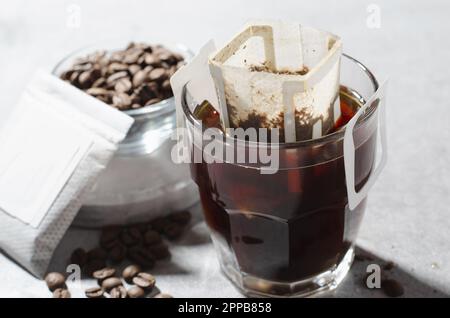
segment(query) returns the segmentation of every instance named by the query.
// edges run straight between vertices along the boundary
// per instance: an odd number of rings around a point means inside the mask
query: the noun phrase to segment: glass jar
[[[292,296],[308,296],[333,289],[342,281],[352,264],[356,237],[367,203],[367,185],[374,182],[377,142],[377,136],[379,115],[384,96],[374,76],[360,63],[351,57],[344,55],[341,62],[341,100],[348,97],[356,101],[353,118],[347,125],[331,134],[316,139],[292,143],[269,144],[242,140],[223,135],[212,140],[204,137],[204,129],[190,110],[200,103],[191,99],[186,87],[184,91],[183,108],[192,158],[201,155],[204,160],[191,163],[191,176],[198,186],[205,217],[224,273],[243,293],[250,295],[283,297]],[[277,154],[277,170],[267,173],[267,166],[258,160],[251,162],[249,153],[260,153],[261,149]],[[245,162],[236,163],[235,157],[215,158],[219,154],[245,154]],[[214,149],[222,149],[213,154],[209,150]],[[355,148],[349,147],[348,140]]]
[[[186,209],[198,202],[198,192],[190,177],[188,168],[184,165],[175,164],[171,158],[170,153],[175,141],[170,138],[176,128],[174,97],[155,104],[137,109],[127,110],[123,112],[132,117],[135,121],[127,136],[123,141],[109,164],[101,174],[86,199],[83,206],[72,224],[85,227],[97,227],[114,224],[131,224],[155,218],[174,211]],[[70,67],[75,59],[100,50],[108,52],[126,48],[128,41],[122,44],[108,43],[90,46],[74,52],[57,64],[52,73],[58,76]],[[192,52],[181,45],[172,46],[168,45],[167,48],[184,56],[187,61],[193,56]]]

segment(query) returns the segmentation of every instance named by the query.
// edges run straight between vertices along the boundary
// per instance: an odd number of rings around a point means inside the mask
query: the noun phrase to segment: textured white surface
[[[450,44],[446,40],[450,31],[450,3],[443,1],[375,1],[381,11],[381,29],[370,29],[366,24],[368,5],[373,1],[263,1],[259,0],[243,1],[231,0],[218,4],[214,1],[73,1],[10,1],[3,3],[0,12],[0,109],[2,113],[10,109],[31,74],[40,66],[51,68],[60,58],[76,48],[108,38],[138,38],[150,41],[182,42],[196,50],[211,37],[226,40],[250,18],[280,18],[300,21],[304,24],[328,30],[343,37],[344,51],[361,60],[379,76],[389,75],[391,79],[387,104],[388,113],[389,157],[387,166],[370,194],[368,209],[361,230],[358,242],[361,247],[373,253],[380,259],[392,260],[399,265],[393,274],[406,286],[406,296],[435,296],[450,295],[450,180],[450,78],[447,62],[450,52]],[[174,256],[170,266],[159,266],[155,271],[161,289],[177,296],[205,296],[218,297],[239,296],[238,292],[219,273],[217,263],[204,226],[200,223],[192,234],[173,249]],[[0,296],[48,296],[45,286],[5,257],[0,255]],[[337,292],[337,296],[380,295],[367,292],[360,288],[358,275],[362,270],[358,263]],[[87,242],[94,233],[72,229],[67,235],[56,255],[61,260],[69,254],[77,239],[81,237]],[[77,3],[81,9],[81,27],[73,29],[66,26],[68,4]]]

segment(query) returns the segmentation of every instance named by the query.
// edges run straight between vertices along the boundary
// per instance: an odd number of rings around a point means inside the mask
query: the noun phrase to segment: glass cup
[[[353,261],[355,240],[367,203],[367,192],[381,169],[382,163],[376,168],[377,138],[384,116],[384,94],[371,72],[354,58],[344,55],[341,62],[341,96],[355,102],[351,105],[355,114],[347,126],[320,138],[300,142],[271,144],[241,140],[223,134],[214,140],[224,151],[243,152],[248,159],[252,151],[264,149],[277,155],[278,169],[269,173],[262,171],[267,168],[260,160],[236,163],[232,160],[216,158],[205,150],[209,142],[200,137],[206,131],[191,110],[199,102],[192,100],[186,86],[183,92],[183,108],[188,135],[188,143],[192,159],[190,164],[192,177],[198,186],[206,222],[210,229],[221,267],[226,276],[246,295],[279,297],[308,296],[334,289],[344,278]],[[199,162],[194,160],[198,153],[204,159]],[[385,149],[381,160],[385,162]]]

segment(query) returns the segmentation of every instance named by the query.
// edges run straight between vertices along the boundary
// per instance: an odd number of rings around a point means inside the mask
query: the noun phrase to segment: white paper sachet
[[[43,71],[38,71],[23,93],[10,118],[0,129],[0,248],[32,273],[39,277],[44,275],[56,247],[83,203],[83,198],[112,157],[119,144],[125,137],[133,122],[132,118],[108,106],[58,78]]]
[[[210,40],[200,49],[198,53],[188,64],[181,67],[170,79],[171,85],[174,95],[176,105],[177,125],[179,128],[184,127],[184,115],[182,107],[183,89],[186,88],[189,92],[194,100],[200,104],[205,101],[207,101],[218,111],[218,100],[213,80],[209,71],[208,61],[209,57],[216,49],[214,41]],[[189,109],[193,112],[196,105],[189,105],[193,109]]]
[[[339,99],[339,72],[342,43],[338,37],[329,33],[293,23],[266,21],[259,21],[250,23],[230,41],[210,58],[210,68],[218,93],[220,113],[225,117],[223,124],[227,127],[279,128],[284,141],[291,142],[319,137],[331,130],[340,114]]]

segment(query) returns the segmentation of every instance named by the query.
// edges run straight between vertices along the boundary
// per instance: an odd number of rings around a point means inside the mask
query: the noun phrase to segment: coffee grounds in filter
[[[327,134],[332,128],[339,115],[339,69],[341,49],[341,43],[338,37],[328,33],[294,24],[262,21],[250,24],[214,55],[210,59],[210,69],[218,92],[219,110],[223,115],[223,126],[234,128],[278,128],[282,143],[287,142],[311,139]],[[282,35],[286,29],[291,35]],[[300,60],[291,62],[289,58]]]

